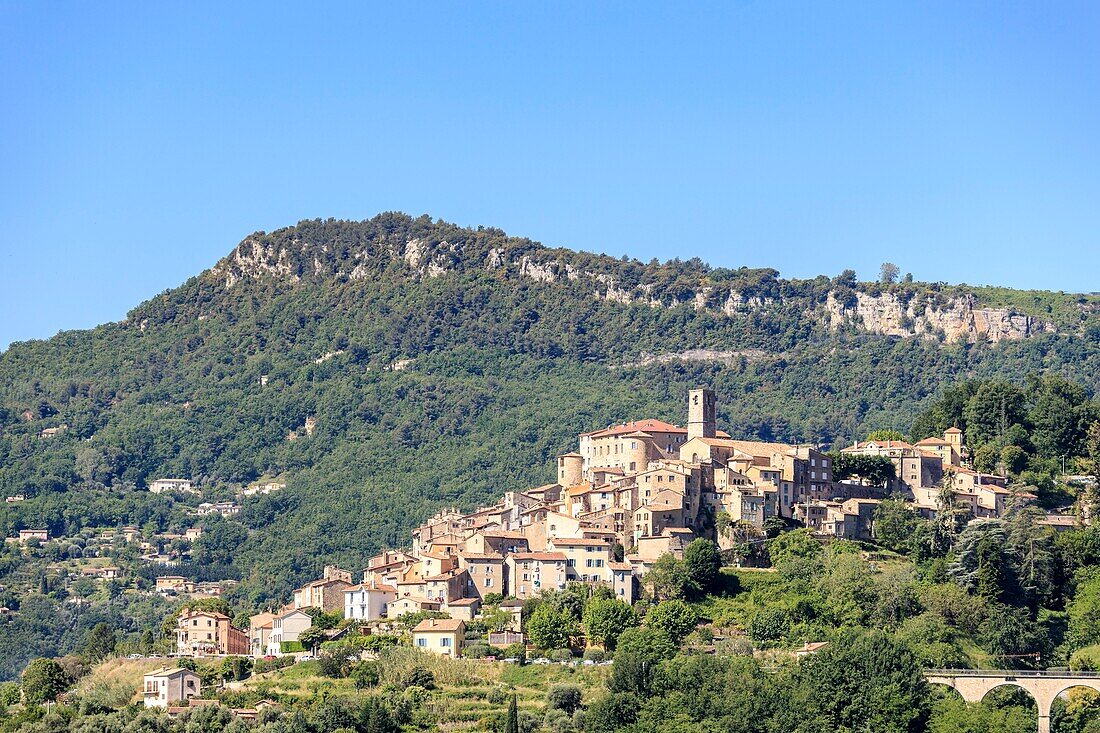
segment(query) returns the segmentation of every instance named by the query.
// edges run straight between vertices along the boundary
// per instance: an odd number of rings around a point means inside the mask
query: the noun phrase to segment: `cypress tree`
[[[518,707],[517,704],[517,696],[514,692],[510,701],[504,728],[502,733],[519,733]]]

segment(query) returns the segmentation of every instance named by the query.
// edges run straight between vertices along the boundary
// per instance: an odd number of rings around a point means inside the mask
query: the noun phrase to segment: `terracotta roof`
[[[500,530],[491,530],[489,531],[483,531],[479,533],[484,537],[489,538],[516,539],[527,539],[523,534],[519,532]]]
[[[563,562],[567,560],[566,556],[562,553],[558,552],[528,552],[526,553],[514,553],[509,556],[517,560],[557,561]]]
[[[413,629],[413,633],[436,632],[453,632],[462,630],[465,626],[464,622],[459,619],[425,619]]]
[[[568,539],[562,538],[553,538],[549,541],[556,546],[593,546],[608,547],[608,543],[603,540],[591,538],[572,538]]]
[[[940,438],[934,437],[928,437],[916,442],[915,446],[930,445],[949,445],[946,441]]]
[[[470,561],[503,561],[503,556],[501,555],[489,553],[476,553],[461,551],[457,554],[461,558]]]
[[[147,673],[143,676],[171,676],[183,672],[188,672],[197,676],[197,673],[177,667],[165,667]]]
[[[638,431],[686,434],[687,430],[666,422],[655,419],[645,419],[616,425],[600,430],[584,434],[589,437],[601,438],[622,435]]]
[[[389,603],[394,604],[399,603],[403,601],[407,601],[419,605],[440,605],[440,601],[427,598],[428,597],[408,595],[409,596],[403,596]]]
[[[629,563],[623,562],[609,562],[607,565],[611,570],[616,571],[631,571],[632,567]]]
[[[465,570],[452,569],[444,573],[429,577],[424,579],[424,582],[435,582],[453,579],[461,573],[465,573]]]
[[[465,598],[447,602],[446,605],[451,606],[472,606],[480,603],[480,599],[476,598]]]
[[[566,494],[570,496],[575,496],[586,493],[591,490],[592,487],[590,483],[582,483],[570,487],[566,489]]]
[[[960,428],[954,427],[949,428],[945,431],[945,435],[948,434],[961,434],[962,432]]]
[[[351,587],[345,590],[345,593],[359,591],[375,591],[396,593],[396,588],[392,586],[381,584],[374,585],[366,583],[362,583]]]
[[[881,447],[887,449],[912,449],[914,446],[904,441],[892,440],[874,440],[870,441],[857,442],[856,446],[852,446],[842,449],[842,452],[849,452],[871,446]]]

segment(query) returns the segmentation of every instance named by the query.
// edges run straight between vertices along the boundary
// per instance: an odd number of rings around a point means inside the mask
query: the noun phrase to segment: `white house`
[[[375,620],[383,617],[386,613],[387,604],[396,600],[396,589],[391,586],[361,584],[344,590],[344,618],[358,620]]]
[[[281,646],[283,642],[297,642],[301,633],[312,626],[312,617],[304,611],[296,609],[292,609],[276,615],[272,622],[272,629],[268,638],[268,655],[277,657],[285,654],[282,650]]]

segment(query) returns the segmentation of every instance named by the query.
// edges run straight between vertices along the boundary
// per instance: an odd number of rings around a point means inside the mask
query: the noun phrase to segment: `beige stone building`
[[[273,624],[276,614],[265,612],[250,616],[249,631],[250,654],[255,658],[265,657],[268,651]]]
[[[293,605],[294,609],[317,608],[327,612],[344,609],[344,591],[351,586],[351,573],[334,566],[325,566],[323,579],[309,583],[293,592]]]
[[[414,648],[422,651],[458,659],[464,646],[465,624],[461,619],[433,619],[425,619],[413,629],[412,635]]]
[[[561,590],[565,588],[567,578],[565,553],[557,552],[531,552],[510,554],[505,560],[507,569],[509,595],[522,599],[533,597],[545,590]]]
[[[588,583],[602,583],[611,584],[612,574],[610,567],[611,559],[611,547],[606,541],[598,539],[580,538],[557,538],[550,541],[550,551],[563,554],[566,558],[566,582],[577,581]]]
[[[504,555],[469,552],[461,552],[459,556],[459,566],[467,573],[467,581],[466,596],[482,599],[490,593],[504,594],[506,589]]]

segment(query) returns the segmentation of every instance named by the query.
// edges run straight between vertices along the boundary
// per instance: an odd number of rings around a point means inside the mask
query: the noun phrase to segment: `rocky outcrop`
[[[877,334],[906,337],[915,336],[953,341],[963,337],[972,343],[982,337],[994,342],[1027,338],[1037,331],[1051,329],[1033,317],[1010,310],[978,307],[972,295],[954,297],[941,302],[931,298],[925,299],[911,298],[906,300],[891,292],[875,294],[857,291],[838,296],[837,292],[829,292],[826,302],[827,325],[834,330],[846,324],[853,324],[858,328]]]
[[[624,282],[615,274],[617,261],[608,260],[608,271],[580,267],[563,259],[559,251],[536,247],[482,249],[467,262],[463,245],[414,237],[371,241],[336,258],[327,246],[306,244],[294,236],[287,245],[277,246],[270,237],[259,234],[247,238],[211,271],[227,290],[250,278],[270,277],[296,283],[304,277],[367,280],[396,265],[413,278],[438,278],[453,272],[478,269],[550,286],[580,288],[595,299],[622,304],[642,304],[656,308],[688,305],[696,310],[740,318],[792,305],[779,296],[745,292],[737,288],[702,285],[692,291],[663,292],[652,282]],[[881,335],[953,341],[962,338],[972,342],[985,338],[993,342],[1021,339],[1054,328],[1032,316],[1007,309],[981,307],[972,295],[918,297],[891,290],[876,292],[844,288],[828,291],[822,304],[821,296],[794,296],[804,301],[793,305],[818,324],[834,331],[846,326]]]
[[[291,254],[286,247],[277,247],[272,243],[259,238],[249,237],[236,247],[229,257],[218,264],[212,271],[214,275],[224,280],[226,289],[232,288],[243,279],[267,276],[294,281],[300,279],[292,263]]]

